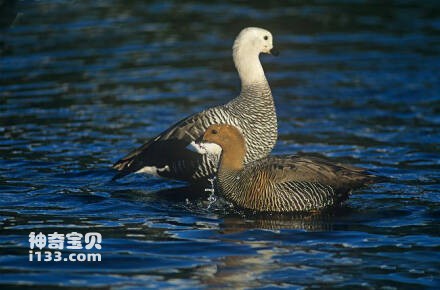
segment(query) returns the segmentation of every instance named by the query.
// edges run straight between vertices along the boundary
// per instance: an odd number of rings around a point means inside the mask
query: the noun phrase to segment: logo
[[[37,261],[40,262],[42,261],[47,262],[52,261],[57,262],[61,261],[80,262],[88,262],[101,261],[101,253],[80,253],[76,252],[63,256],[63,254],[60,250],[100,250],[102,249],[101,242],[102,244],[102,234],[95,232],[89,232],[84,235],[77,232],[72,232],[65,234],[56,232],[49,234],[31,232],[29,235],[29,245],[30,249],[29,254],[29,262]]]

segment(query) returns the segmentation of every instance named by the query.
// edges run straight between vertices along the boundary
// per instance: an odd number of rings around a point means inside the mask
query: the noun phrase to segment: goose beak
[[[273,48],[272,48],[269,53],[274,56],[278,56],[279,55],[279,51],[277,49]]]

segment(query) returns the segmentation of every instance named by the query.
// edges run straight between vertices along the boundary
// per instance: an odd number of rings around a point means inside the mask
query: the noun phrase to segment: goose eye
[[[211,131],[212,134],[216,134],[219,132],[217,130],[213,129]]]
[[[264,36],[264,40],[268,40],[268,36],[266,36],[268,35]]]

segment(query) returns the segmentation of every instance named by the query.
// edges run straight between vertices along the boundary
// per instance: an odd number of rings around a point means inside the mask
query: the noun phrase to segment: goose
[[[329,207],[337,206],[347,199],[352,191],[376,181],[376,176],[367,173],[365,169],[330,162],[321,158],[291,155],[268,156],[261,159],[246,163],[244,162],[247,150],[245,138],[238,128],[227,124],[210,125],[199,141],[189,145],[189,148],[199,153],[209,156],[216,156],[220,154],[216,179],[218,190],[223,197],[239,207],[251,210],[265,212],[293,212],[316,211]]]
[[[208,126],[213,124],[222,123],[234,125],[242,130],[248,150],[244,157],[244,162],[250,162],[268,155],[276,143],[277,135],[277,118],[272,93],[259,58],[260,53],[276,55],[279,53],[273,48],[273,38],[271,32],[265,29],[254,27],[247,27],[240,32],[233,43],[233,60],[241,81],[241,92],[236,98],[223,105],[216,106],[190,116],[178,122],[157,136],[153,138],[115,163],[112,167],[120,172],[112,178],[114,180],[131,173],[145,173],[167,178],[196,183],[206,180],[215,173],[217,168],[218,158],[208,158],[204,155],[188,150],[187,146],[202,136]]]

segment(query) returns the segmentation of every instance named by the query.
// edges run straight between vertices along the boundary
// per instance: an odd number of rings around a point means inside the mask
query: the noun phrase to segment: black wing
[[[194,175],[197,170],[201,170],[199,166],[206,165],[204,169],[207,176],[211,175],[216,168],[212,168],[206,162],[205,157],[186,148],[191,142],[201,137],[206,129],[210,124],[211,115],[214,109],[219,110],[218,106],[187,117],[175,124],[165,131],[138,148],[134,150],[114,164],[113,168],[120,171],[113,179],[117,179],[134,172],[138,171],[147,166],[153,166],[159,169],[157,173],[159,176],[183,180],[192,180],[197,179]]]

